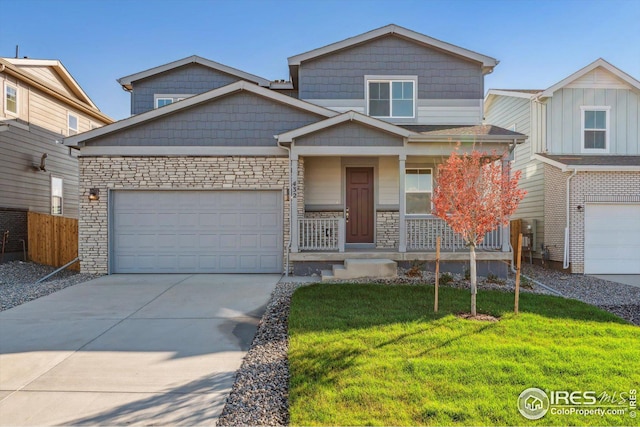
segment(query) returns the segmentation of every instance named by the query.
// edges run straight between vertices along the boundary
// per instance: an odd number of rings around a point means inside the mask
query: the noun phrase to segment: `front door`
[[[351,167],[346,169],[346,243],[374,243],[374,212],[373,167]]]

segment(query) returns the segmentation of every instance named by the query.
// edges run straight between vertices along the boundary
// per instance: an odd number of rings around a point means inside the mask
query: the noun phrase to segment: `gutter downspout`
[[[287,151],[288,153],[289,166],[288,171],[288,194],[290,206],[289,221],[289,241],[286,248],[285,259],[285,276],[288,277],[289,275],[289,259],[291,247],[291,241],[293,237],[293,225],[291,219],[292,199],[291,201],[292,189],[292,167],[291,152],[291,148],[283,145],[278,141],[278,135],[274,135],[274,137],[277,141],[277,146]]]
[[[577,170],[573,168],[573,173],[567,178],[566,185],[566,221],[564,241],[564,250],[563,265],[563,269],[567,269],[570,263],[569,260],[569,254],[570,220],[570,182],[573,177],[577,174]]]

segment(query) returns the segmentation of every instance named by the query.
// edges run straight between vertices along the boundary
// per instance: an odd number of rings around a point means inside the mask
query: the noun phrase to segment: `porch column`
[[[502,247],[501,251],[504,252],[509,252],[510,248],[510,225],[505,226],[501,224],[500,227],[501,227],[502,239]],[[515,247],[514,250],[516,249]]]
[[[295,253],[299,252],[298,243],[298,202],[297,198],[298,188],[298,154],[291,154],[291,169],[290,171],[291,175],[290,182],[291,180],[291,185],[289,197],[290,219],[291,225],[290,231],[291,247],[291,252]]]
[[[405,185],[405,177],[406,155],[402,153],[399,157],[399,248],[399,252],[406,252],[406,248],[407,244],[406,239],[406,224],[405,220],[406,208]]]
[[[501,224],[502,242],[502,247],[501,252],[509,252],[510,248],[510,225],[505,226]],[[505,168],[509,173],[509,177],[511,174],[510,161],[504,157],[502,160],[502,168],[504,172]],[[514,247],[514,252],[516,249]]]

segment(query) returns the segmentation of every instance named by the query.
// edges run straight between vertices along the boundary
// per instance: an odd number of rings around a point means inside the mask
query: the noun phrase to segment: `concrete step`
[[[346,259],[342,268],[337,270],[334,267],[334,276],[339,279],[352,279],[368,277],[381,278],[391,278],[397,276],[397,263],[388,259]]]
[[[321,281],[326,281],[335,280],[335,276],[333,274],[332,270],[321,270]]]

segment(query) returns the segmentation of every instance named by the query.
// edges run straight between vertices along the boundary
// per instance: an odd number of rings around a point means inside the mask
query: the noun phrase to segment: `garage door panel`
[[[280,272],[282,268],[282,193],[277,191],[136,191],[116,190],[113,194],[111,254],[112,272],[131,273],[144,273],[163,272],[167,273],[258,272]]]
[[[585,209],[584,270],[586,274],[640,274],[640,204],[588,204]]]

